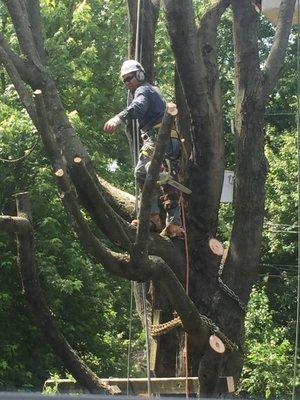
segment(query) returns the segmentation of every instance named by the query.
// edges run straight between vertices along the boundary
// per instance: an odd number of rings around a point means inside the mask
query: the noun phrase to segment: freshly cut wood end
[[[167,111],[170,115],[175,116],[179,113],[178,112],[177,105],[175,103],[171,102],[169,102],[166,107],[167,109]]]
[[[234,393],[235,391],[235,387],[234,380],[233,376],[228,376],[226,377],[227,379],[228,392],[230,393]]]
[[[77,155],[74,159],[74,162],[78,164],[82,162],[82,158],[78,156]]]
[[[59,168],[61,169],[56,170],[54,174],[56,175],[54,176],[61,177],[65,174],[64,173],[63,169]]]
[[[222,256],[224,251],[223,245],[216,239],[215,238],[211,238],[209,241],[209,246],[211,250],[214,254],[218,256]]]
[[[225,346],[221,339],[215,335],[211,335],[209,339],[209,343],[211,348],[216,352],[221,354],[225,352]]]

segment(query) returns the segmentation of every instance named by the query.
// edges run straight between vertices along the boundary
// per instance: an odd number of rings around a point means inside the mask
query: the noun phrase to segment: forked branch
[[[13,22],[16,32],[22,53],[40,70],[44,70],[42,64],[40,60],[31,29],[27,11],[27,5],[24,0],[1,0],[5,3]]]
[[[40,10],[40,0],[26,0],[26,8],[33,38],[34,43],[40,60],[43,65],[45,65],[46,59],[45,51],[44,46],[42,26]]]

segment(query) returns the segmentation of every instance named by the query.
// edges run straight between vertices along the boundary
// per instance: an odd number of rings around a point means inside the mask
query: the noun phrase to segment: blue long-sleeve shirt
[[[145,83],[137,88],[134,93],[134,98],[130,105],[118,114],[118,117],[124,122],[129,119],[137,119],[139,124],[140,129],[146,131],[150,128],[154,126],[162,120],[165,110],[166,104],[162,97],[156,88],[149,84]]]

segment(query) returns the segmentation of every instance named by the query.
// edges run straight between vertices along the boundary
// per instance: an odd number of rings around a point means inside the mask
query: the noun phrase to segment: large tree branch
[[[98,176],[99,181],[103,192],[106,199],[117,214],[121,216],[125,220],[129,222],[134,218],[135,210],[135,196],[124,191],[114,186],[107,181],[102,177]]]
[[[21,217],[5,216],[1,215],[0,218],[0,230],[9,233],[20,233],[27,234],[30,228],[30,224],[27,218]]]
[[[258,35],[259,17],[251,0],[231,0],[233,12],[235,63],[236,111],[235,124],[236,146],[235,193],[235,208],[234,219],[229,251],[224,267],[222,279],[226,284],[238,297],[241,302],[247,304],[253,284],[258,280],[258,261],[260,249],[264,214],[265,182],[267,170],[267,165],[264,153],[263,121],[264,111],[264,101],[261,95],[261,74],[259,62]],[[234,304],[224,291],[220,291],[216,309],[220,325],[224,328],[229,336],[239,345],[244,342],[244,320],[245,316],[243,310],[239,308],[238,303]],[[231,371],[237,375],[236,371]]]
[[[9,56],[6,52],[3,47],[0,47],[0,59],[12,81],[17,92],[31,119],[35,126],[38,128],[38,124],[36,111],[34,103],[32,99],[31,95],[26,88],[23,81],[20,76],[13,62]]]
[[[247,96],[255,96],[259,98],[261,85],[261,76],[258,47],[258,36],[259,16],[254,7],[254,4],[249,0],[231,0],[233,12],[233,19],[235,59],[235,85],[236,101],[237,107],[243,107],[247,100]],[[236,110],[239,114],[239,109]]]
[[[85,207],[92,216],[95,222],[98,226],[108,237],[112,241],[126,249],[130,248],[130,242],[124,230],[123,224],[105,199],[101,190],[101,187],[92,165],[89,157],[81,142],[75,132],[74,127],[70,124],[60,100],[57,90],[53,81],[48,77],[42,89],[45,106],[47,110],[47,120],[49,125],[55,134],[56,147],[62,152],[73,183]]]
[[[159,133],[154,154],[149,167],[142,193],[140,210],[139,215],[139,222],[136,239],[134,247],[134,252],[141,257],[147,256],[148,252],[149,229],[151,201],[158,179],[161,165],[165,157],[165,154],[170,134],[174,121],[174,116],[177,111],[176,106],[170,102],[167,107]]]
[[[271,92],[275,86],[281,73],[284,61],[285,56],[292,23],[293,15],[295,7],[296,0],[282,0],[280,8],[279,13],[278,23],[272,47],[267,60],[266,65],[263,72],[263,94],[266,100],[268,96]]]
[[[84,182],[84,186],[87,187],[89,197],[86,203],[86,207],[91,213],[101,230],[107,235],[110,240],[119,246],[127,250],[131,250],[131,242],[124,228],[124,224],[119,216],[114,211],[105,199],[101,190],[99,183],[99,181],[94,179],[95,175],[93,171],[85,165],[85,160],[81,159],[78,163],[75,157],[75,161],[72,166],[68,166],[72,168],[72,176],[76,175],[77,182]],[[76,188],[81,187],[81,183],[76,183]],[[84,200],[82,193],[81,191],[81,196]]]
[[[29,21],[28,16],[25,0],[1,0],[5,3],[13,22],[20,46],[22,52],[40,71],[44,70],[39,58],[39,55],[37,50],[35,44]]]
[[[212,35],[215,36],[215,33],[221,17],[226,10],[229,6],[230,4],[230,0],[218,0],[210,7],[209,8],[202,17],[201,17],[199,30],[203,29],[206,24],[208,29],[212,30]],[[207,38],[209,38],[209,35],[207,35]]]
[[[167,295],[170,302],[181,318],[184,330],[189,334],[193,336],[197,336],[199,340],[199,346],[207,340],[207,336],[209,331],[207,326],[202,319],[195,305],[186,293],[184,288],[175,275],[170,269],[162,260],[151,257],[152,260],[155,260],[155,269],[152,278],[155,281],[159,282],[162,286],[166,295]]]
[[[217,29],[221,18],[223,14],[226,10],[230,4],[230,0],[219,0],[205,12],[200,21],[198,32],[198,36],[201,44],[203,59],[206,65],[207,70],[210,71],[209,76],[209,85],[211,89],[211,81],[213,84],[213,91],[216,92],[214,98],[219,100],[219,106],[221,103],[221,98],[218,69],[217,54],[216,42],[217,36]]]
[[[59,149],[56,143],[55,138],[48,123],[46,112],[44,106],[43,97],[41,91],[36,91],[35,96],[36,106],[38,111],[39,125],[39,131],[43,141],[43,143],[52,163],[53,169],[65,208],[71,218],[74,228],[80,240],[90,255],[98,262],[100,262],[109,267],[110,271],[118,275],[123,275],[124,269],[120,268],[118,261],[124,257],[112,252],[97,239],[90,229],[82,214],[78,204],[78,201],[70,183],[66,166]],[[126,235],[125,240],[127,245],[131,246]]]
[[[164,0],[164,4],[165,8],[169,34],[171,39],[171,45],[173,49],[176,61],[176,65],[191,112],[194,120],[200,117],[201,109],[206,103],[207,88],[205,80],[206,76],[206,71],[204,67],[202,57],[199,51],[197,32],[197,28],[195,22],[194,8],[191,0],[187,0],[183,2],[179,0]],[[199,100],[198,107],[194,109],[194,102]],[[185,80],[182,78],[186,76],[190,78]],[[203,109],[208,110],[205,106]]]
[[[40,0],[26,0],[26,8],[33,38],[38,55],[40,60],[43,65],[45,65],[46,59],[45,51],[44,46],[42,26],[41,20],[40,7]]]
[[[31,67],[28,63],[12,50],[4,37],[0,31],[0,46],[2,47],[9,57],[11,61],[14,65],[22,79],[29,84],[32,85],[36,82],[37,78],[35,72],[37,71]]]
[[[189,166],[189,180],[188,184],[193,193],[188,200],[188,211],[189,227],[199,238],[199,229],[203,237],[211,236],[215,234],[217,226],[217,216],[223,179],[224,163],[224,149],[220,95],[217,66],[215,65],[212,79],[209,78],[209,72],[202,53],[205,49],[205,41],[199,40],[198,30],[195,21],[193,2],[189,0],[183,2],[178,0],[164,0],[169,35],[176,62],[176,66],[187,102],[192,122],[192,161]]]

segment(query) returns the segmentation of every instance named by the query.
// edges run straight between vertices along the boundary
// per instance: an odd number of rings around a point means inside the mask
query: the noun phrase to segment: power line
[[[298,269],[298,265],[282,264],[274,264],[263,263],[259,264],[259,266],[266,267],[271,267],[279,269],[279,268],[292,269]]]

